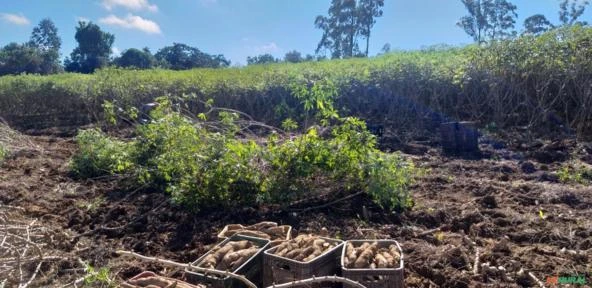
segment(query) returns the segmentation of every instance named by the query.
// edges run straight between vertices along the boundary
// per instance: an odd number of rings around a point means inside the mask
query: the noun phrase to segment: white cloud
[[[110,25],[117,26],[128,29],[135,29],[150,34],[162,34],[159,25],[155,22],[135,15],[129,14],[126,18],[121,18],[114,15],[110,15],[106,17],[99,19],[99,23]]]
[[[154,4],[150,4],[147,0],[102,0],[102,4],[104,8],[110,11],[115,7],[120,6],[134,11],[147,10],[153,12],[158,12],[158,6]]]
[[[20,15],[14,14],[4,13],[0,13],[0,17],[3,21],[11,23],[17,25],[28,25],[30,24],[30,20],[21,14]]]
[[[278,45],[274,42],[271,42],[257,47],[255,47],[255,51],[258,53],[272,53],[277,52],[281,50]]]

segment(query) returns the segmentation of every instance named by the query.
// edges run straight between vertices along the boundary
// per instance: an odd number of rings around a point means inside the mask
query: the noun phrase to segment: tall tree
[[[382,7],[384,6],[384,0],[361,0],[359,7],[359,25],[361,26],[361,30],[360,34],[366,38],[366,47],[365,54],[368,58],[369,50],[369,42],[372,28],[376,22],[376,18],[383,15]]]
[[[554,28],[554,26],[544,15],[540,14],[535,14],[535,15],[528,17],[524,22],[524,29],[525,29],[524,33],[526,33],[536,35],[543,33]]]
[[[590,3],[589,0],[563,0],[560,4],[559,18],[563,25],[571,25],[579,23],[586,24],[586,22],[578,22],[577,19],[584,13],[586,6]]]
[[[60,50],[62,41],[58,35],[58,30],[54,23],[49,18],[45,18],[39,22],[39,23],[32,31],[28,45],[39,50],[39,53],[43,59],[40,69],[40,73],[45,74],[56,73],[61,70],[61,66],[59,62]]]
[[[284,59],[285,62],[294,63],[298,63],[303,61],[304,60],[302,57],[301,53],[295,50],[291,51],[290,51],[285,54]]]
[[[382,16],[382,8],[384,4],[384,0],[332,0],[328,12],[328,16],[318,15],[315,20],[315,27],[324,31],[316,50],[317,54],[323,49],[331,51],[331,58],[348,58],[362,55],[367,55],[369,44],[369,40],[371,29],[375,23],[375,18]],[[366,54],[360,52],[358,40],[359,36],[366,38]]]
[[[491,1],[485,0],[461,0],[470,15],[463,16],[457,24],[457,26],[461,27],[473,40],[479,44],[485,42],[485,33],[491,26],[488,20],[488,11],[492,8],[488,7]]]
[[[78,43],[78,47],[75,48],[71,54],[70,58],[65,61],[66,70],[71,72],[92,73],[96,69],[100,68],[108,64],[110,56],[112,52],[111,48],[115,39],[114,35],[102,31],[98,25],[88,22],[80,21],[76,31],[75,38]]]
[[[165,63],[170,68],[174,70],[182,70],[196,68],[215,68],[226,67],[230,65],[230,61],[226,59],[223,55],[211,55],[203,52],[196,48],[180,43],[173,43],[174,45],[161,48],[154,56],[158,60]]]
[[[492,8],[489,12],[489,20],[491,27],[489,34],[489,38],[494,40],[498,39],[502,39],[516,35],[514,28],[517,16],[518,16],[516,12],[517,8],[515,5],[508,1],[504,0],[494,0],[493,3]]]
[[[517,16],[516,11],[517,7],[507,0],[461,0],[469,14],[461,18],[457,25],[465,31],[468,35],[472,37],[474,41],[480,44],[486,41],[487,37],[492,40],[502,39],[515,34],[514,28],[515,20]]]

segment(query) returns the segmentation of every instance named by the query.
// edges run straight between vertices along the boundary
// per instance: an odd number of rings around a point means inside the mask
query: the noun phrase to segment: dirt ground
[[[592,282],[592,188],[577,184],[561,184],[555,172],[568,161],[592,162],[592,147],[570,140],[502,145],[486,141],[481,146],[485,157],[479,161],[443,157],[435,146],[416,144],[403,149],[425,173],[412,188],[416,205],[411,211],[400,214],[386,214],[377,209],[364,195],[327,207],[304,212],[295,211],[279,211],[270,207],[252,207],[231,213],[216,211],[191,212],[170,202],[166,195],[157,191],[126,188],[117,179],[107,178],[88,180],[73,179],[68,172],[68,161],[77,148],[72,139],[49,136],[35,136],[30,139],[38,147],[18,150],[0,167],[0,204],[23,208],[14,210],[11,217],[26,220],[36,219],[49,233],[43,248],[56,258],[45,261],[30,287],[61,287],[72,283],[86,274],[80,261],[91,263],[95,268],[108,267],[112,278],[119,282],[146,270],[183,278],[183,272],[160,265],[117,256],[113,251],[123,249],[180,262],[193,262],[217,241],[216,234],[228,223],[250,224],[264,220],[292,225],[297,233],[322,233],[344,239],[369,238],[391,238],[399,241],[404,251],[406,287],[537,287],[529,272],[543,282],[552,276],[570,276],[587,274],[588,288]],[[29,275],[35,267],[29,264],[23,273]],[[362,206],[366,207],[368,218],[363,217]],[[478,255],[478,270],[473,269]],[[9,280],[7,287],[15,284]]]

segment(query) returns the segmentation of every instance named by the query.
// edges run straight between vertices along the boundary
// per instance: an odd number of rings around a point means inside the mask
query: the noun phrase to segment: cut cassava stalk
[[[294,287],[308,285],[316,283],[330,282],[347,284],[359,288],[367,288],[358,282],[345,278],[336,276],[323,276],[321,277],[316,277],[300,280],[295,281],[287,283],[280,284],[268,286],[267,288],[281,288]]]
[[[256,288],[258,287],[242,275],[238,275],[231,272],[223,271],[212,269],[193,266],[189,263],[181,263],[169,260],[152,257],[145,256],[134,252],[122,250],[119,250],[115,253],[122,255],[134,257],[142,260],[156,262],[167,265],[172,266],[183,268],[187,268],[194,271],[198,272],[215,274],[233,278],[242,282],[246,285],[251,288]]]
[[[543,282],[536,277],[532,272],[528,272],[529,277],[535,281],[539,286],[539,287],[543,288],[547,288],[546,287]]]
[[[478,247],[477,246],[475,253],[475,259],[473,269],[473,274],[476,275],[478,274],[478,270],[480,257],[480,251]]]

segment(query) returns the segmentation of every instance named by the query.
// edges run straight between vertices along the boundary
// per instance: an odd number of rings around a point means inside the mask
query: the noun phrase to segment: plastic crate
[[[152,272],[148,271],[145,271],[133,277],[128,280],[134,280],[151,277],[158,277],[162,279],[175,281],[176,283],[176,287],[198,288],[201,288],[205,286],[197,285],[193,285],[176,279],[165,277],[160,276]],[[125,282],[120,285],[120,287],[127,288],[133,288],[142,287],[129,283],[130,282]]]
[[[289,240],[293,238],[291,237],[292,231],[292,227],[289,225],[280,225],[282,226],[277,226],[282,228],[285,236],[283,239],[271,239],[269,240],[275,243],[280,243],[285,240]],[[220,239],[227,239],[228,237],[223,236],[228,230],[231,226],[232,227],[239,229],[245,229],[246,227],[240,224],[229,224],[224,227],[217,236]],[[254,236],[249,236],[250,237],[252,237],[259,238]]]
[[[267,287],[273,284],[278,284],[310,278],[314,276],[340,275],[339,264],[339,259],[343,245],[343,241],[335,239],[319,237],[329,242],[337,244],[337,246],[327,251],[309,262],[302,262],[279,256],[273,254],[278,247],[267,249],[264,253],[264,286]],[[313,285],[313,287],[319,287],[322,285]]]
[[[218,244],[208,252],[192,263],[192,266],[196,266],[206,257],[211,253],[214,248],[222,246],[231,241],[235,241],[246,240],[251,241],[260,245],[259,251],[234,271],[229,271],[235,274],[242,275],[255,284],[259,286],[262,282],[263,251],[269,246],[269,240],[252,237],[241,235],[234,235]],[[208,285],[208,287],[222,288],[233,287],[247,287],[244,283],[239,280],[228,277],[218,276],[216,275],[192,271],[192,270],[186,267],[185,271],[192,280],[201,283]]]
[[[350,240],[345,242],[341,255],[341,266],[343,277],[358,282],[368,288],[404,288],[404,265],[402,249],[396,240]],[[389,247],[391,245],[395,244],[397,247],[401,256],[399,267],[395,268],[358,269],[350,268],[345,268],[344,261],[347,243],[352,243],[356,248],[365,242],[377,242],[379,248]],[[353,287],[350,285],[344,284],[344,287]]]

